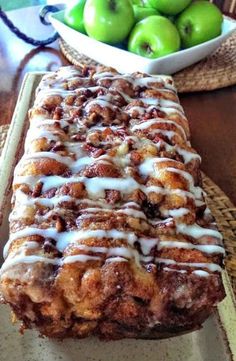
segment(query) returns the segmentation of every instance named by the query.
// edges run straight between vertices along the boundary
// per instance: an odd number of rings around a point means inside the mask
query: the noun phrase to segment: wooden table
[[[184,107],[190,123],[192,138],[192,144],[202,156],[202,169],[226,194],[236,206],[236,121],[235,117],[236,111],[236,86],[214,91],[184,94],[180,94],[180,101]],[[57,42],[46,48],[34,48],[17,39],[1,22],[0,25],[0,125],[11,123],[11,118],[17,98],[20,86],[25,72],[34,71],[54,70],[60,66],[68,64],[68,62],[60,52]],[[24,31],[35,37],[43,39],[47,37],[53,30],[49,27],[42,26],[37,19],[38,7],[29,8],[13,11],[9,13],[12,20]]]

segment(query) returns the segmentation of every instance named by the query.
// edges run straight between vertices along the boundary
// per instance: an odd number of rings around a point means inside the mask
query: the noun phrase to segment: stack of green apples
[[[172,53],[184,48],[188,48],[202,43],[212,39],[220,35],[222,26],[223,18],[222,14],[218,8],[213,4],[206,0],[199,0],[195,1],[189,0],[78,0],[66,8],[64,19],[65,23],[76,30],[102,42],[115,45],[120,44],[130,52],[152,59],[161,57]]]

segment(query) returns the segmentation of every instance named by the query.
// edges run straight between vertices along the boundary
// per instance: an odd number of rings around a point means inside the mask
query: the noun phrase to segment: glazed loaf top
[[[27,282],[35,277],[36,264],[44,267],[45,275],[41,270],[37,277],[48,277],[47,268],[51,279],[60,278],[66,268],[75,266],[84,274],[88,268],[93,270],[117,264],[132,268],[132,272],[141,280],[140,293],[145,282],[153,285],[154,274],[191,276],[194,281],[208,284],[213,279],[211,306],[215,305],[223,296],[220,276],[223,254],[222,238],[206,205],[199,172],[200,157],[191,147],[189,140],[189,129],[188,122],[178,99],[172,78],[168,76],[151,76],[139,73],[121,75],[111,68],[82,68],[66,67],[44,76],[37,90],[35,103],[29,114],[30,126],[25,143],[25,152],[15,170],[14,181],[13,208],[10,217],[10,238],[4,249],[5,261],[0,272],[4,298],[11,303],[11,297],[7,292],[6,280],[22,278]],[[42,286],[28,296],[36,302],[46,301],[48,296]],[[97,297],[105,292],[104,285],[96,290]],[[90,304],[89,309],[93,315],[99,313]],[[180,289],[173,297],[181,299]],[[72,298],[65,291],[62,297]]]

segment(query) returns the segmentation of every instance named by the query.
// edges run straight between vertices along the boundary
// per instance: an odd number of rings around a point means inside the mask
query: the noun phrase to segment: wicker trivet
[[[236,84],[236,32],[220,46],[217,51],[205,59],[175,74],[174,77],[175,82],[178,92],[187,92],[217,89]],[[96,65],[96,62],[75,50],[60,38],[59,42],[60,48],[65,57],[74,65],[79,65],[83,64],[90,65]]]
[[[211,181],[212,180],[203,174],[203,181],[204,189],[206,192],[209,206],[215,218],[218,225],[220,231],[223,233],[225,245],[228,255],[226,262],[226,266],[228,273],[231,276],[232,286],[236,297],[236,208],[229,199],[217,185]],[[0,155],[6,138],[9,126],[5,125],[0,127]]]
[[[0,157],[3,149],[3,147],[7,136],[8,128],[9,130],[9,125],[4,125],[0,126]]]

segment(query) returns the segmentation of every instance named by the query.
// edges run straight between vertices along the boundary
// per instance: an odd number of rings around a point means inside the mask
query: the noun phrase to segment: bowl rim
[[[222,29],[225,24],[230,25],[228,31],[227,31],[212,39],[202,43],[186,49],[181,49],[173,53],[160,57],[153,59],[147,58],[137,54],[128,51],[128,50],[120,48],[111,44],[105,43],[90,37],[86,34],[84,34],[70,27],[60,19],[57,18],[60,16],[66,11],[61,9],[60,11],[53,13],[49,14],[49,19],[53,24],[53,20],[58,22],[77,35],[77,36],[90,41],[95,44],[99,44],[99,46],[103,46],[107,49],[111,48],[115,51],[118,51],[121,55],[122,53],[132,58],[150,65],[156,64],[163,61],[170,60],[176,57],[184,56],[192,53],[198,50],[206,47],[209,45],[213,45],[219,43],[219,45],[231,35],[236,29],[236,21],[228,17],[224,16],[223,18]]]

